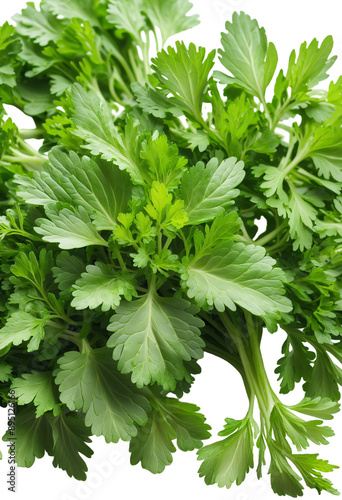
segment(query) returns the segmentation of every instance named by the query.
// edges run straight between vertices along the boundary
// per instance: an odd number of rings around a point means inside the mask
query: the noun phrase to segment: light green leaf
[[[188,50],[184,43],[176,41],[176,49],[168,46],[167,51],[163,50],[159,52],[156,58],[152,59],[152,67],[163,88],[167,89],[174,97],[169,98],[170,104],[174,107],[178,107],[198,121],[202,123],[202,106],[208,83],[209,73],[213,65],[213,60],[215,55],[215,51],[211,51],[205,59],[205,48],[199,47],[197,51],[195,45],[190,43]]]
[[[187,159],[178,155],[178,148],[174,143],[171,147],[168,143],[167,137],[165,134],[155,138],[152,137],[142,144],[142,148],[140,155],[144,161],[142,167],[145,163],[149,172],[150,182],[152,185],[152,181],[156,180],[165,185],[169,189],[176,188],[179,183],[181,175],[187,163]]]
[[[94,309],[101,306],[102,311],[107,311],[110,309],[114,309],[120,304],[122,296],[127,300],[131,300],[137,293],[133,284],[128,275],[124,275],[115,271],[107,265],[101,262],[96,262],[95,265],[87,265],[86,272],[82,273],[81,278],[78,279],[73,287],[73,298],[71,305],[77,309],[85,309],[88,307]]]
[[[302,142],[303,142],[305,146],[305,141],[309,140],[311,142],[309,152],[307,156],[312,159],[319,175],[326,179],[332,177],[335,181],[342,182],[342,148],[341,144],[342,138],[342,134],[340,125],[329,124],[329,121],[313,129],[308,126]]]
[[[14,70],[10,64],[5,64],[7,65],[2,65],[0,68],[0,85],[3,84],[13,87],[16,85],[15,72]]]
[[[168,38],[176,34],[189,29],[199,24],[198,15],[187,16],[188,11],[192,8],[192,4],[187,0],[143,0],[142,3],[144,12],[146,13],[153,25],[157,26],[160,30],[162,38],[163,46]]]
[[[313,399],[305,397],[301,402],[289,407],[292,410],[308,415],[313,416],[319,419],[324,419],[328,420],[333,419],[333,414],[338,412],[341,406],[336,402],[328,398],[324,398],[318,397]]]
[[[327,71],[336,60],[336,56],[328,59],[330,53],[333,47],[333,40],[331,36],[327,36],[323,41],[320,48],[317,39],[313,39],[309,46],[305,41],[301,44],[297,60],[296,59],[296,54],[294,50],[291,52],[286,78],[292,90],[292,95],[303,93],[316,86],[321,81],[328,77]]]
[[[259,246],[249,245],[228,241],[217,249],[213,249],[210,255],[206,255],[198,259],[194,258],[189,264],[185,261],[182,286],[186,289],[189,297],[194,299],[200,306],[214,306],[219,311],[224,311],[225,306],[234,311],[236,310],[236,304],[258,316],[278,317],[280,312],[290,312],[291,304],[288,298],[284,296],[285,290],[282,283],[285,279],[282,269],[273,267],[276,261],[265,255],[265,249]]]
[[[313,230],[318,233],[323,238],[331,236],[337,236],[342,237],[342,221],[337,217],[332,214],[328,214],[323,220],[316,219],[316,224]]]
[[[99,20],[94,11],[94,0],[82,0],[82,3],[78,0],[44,0],[44,4],[48,10],[57,16],[61,14],[64,18],[69,19],[77,18],[82,20],[87,21],[93,26],[98,27],[100,26]]]
[[[136,41],[138,45],[142,43],[141,35],[141,31],[148,29],[142,12],[142,0],[109,0],[108,5],[108,12],[107,21],[111,24],[115,25],[116,28],[123,30],[131,35]]]
[[[195,167],[190,168],[182,177],[180,192],[180,196],[184,201],[184,208],[189,219],[187,224],[196,224],[209,221],[215,219],[223,209],[233,204],[233,200],[238,196],[239,190],[235,189],[242,181],[245,175],[243,161],[237,162],[236,158],[230,158],[219,163],[218,158],[212,158],[205,167],[204,162],[198,162]]]
[[[69,155],[54,147],[49,155],[49,161],[44,172],[34,172],[33,177],[21,176],[16,176],[16,182],[19,186],[18,195],[24,199],[26,203],[45,206],[49,202],[62,202],[69,203],[76,207],[83,207],[93,219],[97,230],[112,229],[116,228],[116,219],[118,214],[125,211],[131,194],[131,183],[128,175],[109,163],[100,161],[96,162],[86,156],[80,157],[72,151]]]
[[[36,10],[35,6],[33,2],[28,2],[26,8],[21,11],[21,14],[17,14],[13,16],[13,20],[17,23],[16,28],[19,34],[30,38],[42,46],[46,46],[51,42],[57,42],[61,38],[63,26],[59,20],[48,12],[42,5],[40,10]]]
[[[127,378],[118,372],[110,350],[106,348],[86,350],[83,354],[75,351],[68,352],[58,359],[59,369],[55,370],[56,382],[59,387],[61,401],[67,405],[70,410],[82,410],[85,414],[85,425],[91,426],[93,434],[98,436],[103,435],[107,442],[116,442],[120,439],[127,441],[137,434],[137,425],[144,425],[147,421],[148,401]]]
[[[203,447],[197,453],[199,460],[203,460],[198,472],[200,477],[204,477],[206,485],[216,484],[220,487],[230,488],[235,481],[237,485],[242,483],[250,469],[254,466],[253,455],[253,433],[251,423],[249,419],[244,419],[240,424],[239,428],[225,439]]]
[[[205,226],[205,233],[199,230],[196,230],[193,237],[196,257],[198,257],[211,254],[212,249],[218,248],[228,240],[234,239],[241,226],[241,221],[238,216],[237,212],[231,212],[225,215],[223,211],[219,216],[217,216],[210,226],[208,225]]]
[[[222,83],[233,83],[241,87],[248,93],[264,101],[266,89],[272,79],[277,65],[278,59],[277,52],[273,43],[268,43],[264,28],[259,28],[258,22],[243,12],[238,13],[233,12],[232,23],[227,21],[226,24],[227,33],[222,33],[221,41],[223,49],[219,49],[220,59],[222,64],[234,77],[229,77],[216,73]]]
[[[162,230],[169,230],[180,229],[187,223],[188,219],[187,215],[184,209],[184,200],[179,200],[173,201],[173,197],[164,184],[153,180],[151,192],[151,203],[144,208],[150,217],[158,222]]]
[[[301,196],[295,187],[291,183],[290,187],[291,191],[288,208],[289,223],[290,229],[290,236],[294,241],[293,246],[294,250],[299,249],[302,251],[307,248],[311,248],[313,224],[317,216],[317,210]]]
[[[30,340],[27,346],[29,352],[38,349],[39,345],[45,334],[44,327],[48,319],[48,317],[39,318],[35,317],[30,314],[23,311],[16,311],[8,318],[4,327],[0,329],[0,350],[11,344],[20,345],[22,342]]]
[[[132,302],[122,304],[111,319],[108,330],[115,332],[106,343],[110,347],[114,347],[113,356],[118,362],[118,368],[124,373],[132,373],[132,382],[136,383],[138,387],[156,382],[166,390],[173,390],[176,386],[176,381],[184,378],[187,372],[184,362],[202,357],[204,344],[201,338],[199,329],[203,324],[201,320],[193,315],[193,310],[188,301],[176,298],[162,298],[151,292],[142,298]]]
[[[19,405],[25,405],[32,402],[36,405],[36,417],[38,418],[46,412],[52,410],[54,415],[58,415],[61,410],[58,398],[58,392],[52,378],[51,372],[44,372],[32,371],[32,373],[24,374],[19,378],[15,378],[12,383],[11,388],[15,392]]]
[[[42,235],[44,241],[58,243],[60,248],[65,249],[80,248],[91,245],[95,245],[108,246],[107,242],[104,240],[96,230],[85,209],[81,206],[77,209],[72,207],[66,208],[60,202],[55,205],[49,203],[45,208],[46,215],[49,219],[38,218],[35,222],[39,225],[34,228],[37,233]]]
[[[120,135],[113,123],[113,119],[109,107],[93,92],[88,92],[78,84],[74,84],[71,91],[72,101],[74,108],[72,119],[77,128],[74,132],[78,137],[85,140],[87,144],[83,146],[96,156],[100,155],[103,159],[115,162],[121,170],[127,170],[133,181],[139,184],[143,184],[144,182],[139,169],[139,157],[136,149],[137,133],[133,122],[129,122],[126,128],[126,141]]]
[[[333,486],[330,480],[324,478],[321,472],[330,472],[339,467],[329,464],[327,460],[318,459],[318,454],[295,454],[290,457],[292,461],[302,475],[308,487],[316,489],[319,494],[323,491],[329,492],[330,494],[339,495],[339,492]]]

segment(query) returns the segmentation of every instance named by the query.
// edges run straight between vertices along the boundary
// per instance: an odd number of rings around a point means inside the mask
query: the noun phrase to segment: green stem
[[[44,130],[41,128],[37,128],[33,129],[20,129],[19,132],[20,136],[23,140],[32,139],[41,139],[43,138]]]
[[[174,238],[168,237],[163,247],[163,250],[167,250],[169,247],[173,239]]]
[[[291,102],[292,98],[291,96],[287,98],[287,99],[281,106],[277,108],[272,121],[271,126],[271,130],[274,131],[282,117],[288,110],[288,108],[291,108]]]
[[[265,400],[270,411],[273,409],[274,403],[275,401],[279,401],[277,397],[273,391],[270,385],[264,364],[260,348],[260,343],[262,332],[262,330],[258,336],[258,332],[256,327],[254,324],[252,316],[248,311],[244,310],[244,314],[245,316],[251,349],[252,349],[253,359],[258,379],[262,384],[265,396]]]
[[[121,268],[123,271],[127,271],[127,268],[125,263],[123,259],[120,251],[116,243],[114,247],[114,248],[116,256]]]
[[[248,244],[255,244],[254,240],[252,240],[248,233],[244,224],[242,220],[241,222],[241,231],[243,235],[243,241],[244,241]]]
[[[60,333],[58,337],[69,341],[75,344],[80,350],[81,346],[81,341],[74,336],[68,335],[70,334]]]
[[[287,223],[285,220],[281,225],[277,227],[272,231],[259,239],[255,240],[254,239],[254,244],[258,245],[263,246],[274,239],[277,235],[280,232],[286,227]]]
[[[271,127],[272,125],[272,119],[268,109],[266,101],[264,96],[261,94],[259,97],[260,100],[262,104],[264,109],[265,115]]]
[[[35,149],[31,146],[24,140],[20,137],[17,138],[18,144],[20,144],[25,151],[26,152],[42,161],[46,161],[48,159],[43,155],[41,154]]]
[[[248,334],[248,343],[245,347],[246,342],[243,341],[239,330],[230,319],[227,313],[224,312],[219,314],[221,320],[232,340],[235,344],[239,354],[244,370],[248,384],[252,392],[256,395],[260,410],[266,422],[269,422],[270,417],[276,398],[270,386],[264,365],[261,353],[257,330],[251,317],[248,312],[246,318]]]
[[[269,247],[267,249],[268,254],[271,254],[276,251],[279,251],[286,241],[287,241],[288,237],[288,232],[286,232],[286,233],[282,238],[280,241]]]

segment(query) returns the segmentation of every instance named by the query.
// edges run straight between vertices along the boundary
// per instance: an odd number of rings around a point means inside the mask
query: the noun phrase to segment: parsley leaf
[[[95,435],[103,435],[107,442],[116,442],[120,439],[128,440],[137,434],[137,425],[143,425],[147,420],[148,402],[126,378],[116,371],[110,349],[102,348],[81,353],[72,351],[65,354],[58,360],[59,368],[55,371],[56,383],[59,387],[61,401],[65,403],[70,410],[82,410],[85,414],[85,424],[90,427]]]
[[[115,332],[107,342],[108,347],[114,348],[113,355],[114,359],[118,361],[118,368],[124,373],[132,372],[132,381],[139,387],[155,382],[163,386],[166,391],[175,389],[177,380],[181,380],[187,372],[187,368],[183,361],[189,361],[193,358],[198,359],[202,357],[204,344],[200,337],[199,329],[203,322],[192,314],[193,310],[188,302],[182,299],[172,298],[162,298],[152,293],[135,301],[119,306],[108,327],[109,331]]]

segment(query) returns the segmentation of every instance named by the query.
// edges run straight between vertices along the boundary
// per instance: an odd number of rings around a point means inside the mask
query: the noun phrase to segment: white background
[[[79,482],[68,477],[64,471],[52,467],[52,458],[48,457],[39,460],[29,469],[19,469],[17,482],[19,491],[14,495],[17,500],[29,500],[46,498],[50,500],[125,499],[142,498],[170,500],[176,498],[183,499],[192,497],[198,500],[270,500],[276,498],[270,487],[266,468],[263,480],[257,481],[254,471],[250,472],[243,484],[238,487],[234,485],[230,490],[220,489],[215,485],[208,487],[196,473],[200,463],[196,461],[196,452],[177,452],[174,456],[174,462],[161,475],[153,475],[139,466],[129,465],[128,443],[106,444],[102,438],[94,438],[92,446],[95,452],[92,458],[87,461],[89,469],[87,482]],[[304,39],[309,42],[315,37],[322,41],[327,34],[333,35],[335,43],[334,54],[340,56],[330,73],[334,81],[342,72],[342,41],[341,22],[342,6],[340,0],[289,0],[285,1],[265,0],[193,0],[195,12],[201,15],[201,25],[179,36],[187,42],[193,41],[196,45],[203,45],[210,49],[219,47],[220,32],[224,30],[225,20],[230,19],[234,10],[243,10],[258,19],[260,25],[264,26],[269,40],[274,42],[278,50],[281,67],[285,67],[290,50],[297,48]],[[222,428],[225,417],[242,418],[245,414],[247,403],[244,387],[235,370],[219,359],[207,354],[201,362],[202,372],[196,379],[191,392],[184,400],[198,404],[213,429],[213,437],[208,442],[215,442],[215,436]],[[266,365],[273,386],[278,393],[279,383],[273,372],[279,357],[284,336],[281,332],[271,335],[265,332],[262,346]],[[338,414],[331,424],[336,433],[329,446],[310,447],[310,452],[317,452],[332,463],[342,466],[342,415]],[[26,2],[22,0],[0,0],[0,20],[1,24],[23,8]],[[6,491],[7,459],[0,461],[0,498],[12,498],[12,494]],[[284,402],[295,403],[303,397],[299,386],[291,395],[281,398]],[[340,469],[329,475],[336,488],[342,491],[342,474]],[[0,409],[0,435],[6,430],[6,410]],[[315,490],[305,489],[304,499],[309,500],[319,498]],[[0,441],[0,449],[5,457],[6,445]],[[330,494],[322,493],[322,500],[332,498]]]

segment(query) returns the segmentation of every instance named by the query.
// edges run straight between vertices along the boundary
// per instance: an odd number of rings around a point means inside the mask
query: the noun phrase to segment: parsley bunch
[[[325,444],[334,431],[322,423],[339,410],[339,386],[342,382],[341,299],[342,247],[342,77],[326,91],[316,88],[334,62],[331,37],[305,44],[290,54],[288,68],[277,73],[277,50],[255,20],[242,12],[227,23],[218,54],[224,70],[212,72],[216,52],[178,42],[174,47],[162,48],[170,36],[197,25],[197,16],[187,15],[192,5],[186,0],[42,0],[39,12],[31,2],[15,19],[15,28],[6,23],[0,28],[0,212],[1,313],[0,346],[1,405],[6,407],[11,389],[15,391],[19,403],[16,421],[17,465],[29,467],[46,453],[53,457],[53,465],[84,481],[87,468],[82,456],[91,457],[90,435],[103,436],[107,442],[130,441],[131,462],[159,474],[171,463],[176,446],[183,451],[199,449],[200,473],[208,484],[228,487],[241,482],[254,465],[260,479],[266,465],[275,494],[302,496],[304,486],[337,494],[330,481],[322,475],[336,468],[314,454],[303,452],[311,443]],[[207,351],[234,366],[242,376],[249,402],[248,413],[239,420],[227,418],[219,441],[203,446],[211,430],[197,406],[183,401],[200,369],[198,362]],[[285,405],[270,385],[259,346],[265,328],[274,335],[279,327],[287,334],[277,369],[281,393],[287,393],[303,381],[304,398],[294,406]],[[22,131],[7,117],[3,104],[11,104],[33,118],[37,128]],[[257,222],[263,216],[267,224],[264,233],[257,238]],[[39,153],[26,141],[32,138],[43,139]],[[158,54],[150,60],[154,44]]]

